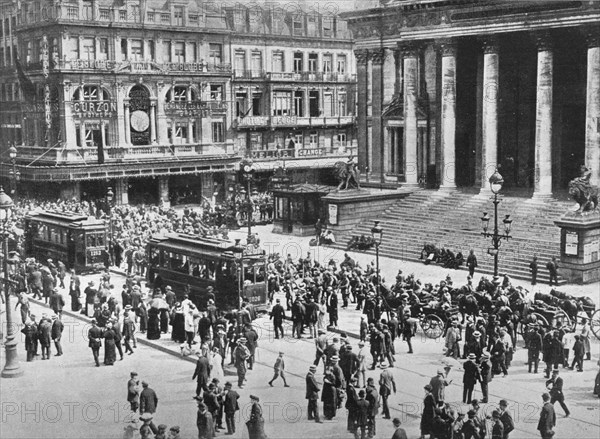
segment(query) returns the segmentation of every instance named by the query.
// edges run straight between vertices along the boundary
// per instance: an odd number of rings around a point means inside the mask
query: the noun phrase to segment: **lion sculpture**
[[[575,178],[569,182],[569,195],[580,205],[576,213],[580,213],[592,211],[598,208],[598,187],[591,185],[590,181],[591,175],[591,171],[583,165],[581,168],[581,174],[579,177]]]

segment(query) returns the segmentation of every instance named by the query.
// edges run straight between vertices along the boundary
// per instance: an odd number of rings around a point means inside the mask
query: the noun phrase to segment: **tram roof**
[[[195,235],[176,233],[168,233],[161,235],[154,235],[149,241],[149,245],[153,245],[162,248],[171,248],[174,250],[182,251],[191,254],[196,254],[200,253],[206,256],[217,258],[233,259],[235,255],[233,251],[234,245],[229,241],[217,238],[213,238],[199,237]],[[264,251],[250,255],[245,247],[243,257],[245,259],[265,259]]]
[[[86,215],[76,213],[53,211],[31,211],[26,215],[26,219],[36,220],[44,223],[73,228],[85,228],[104,227],[106,222]]]

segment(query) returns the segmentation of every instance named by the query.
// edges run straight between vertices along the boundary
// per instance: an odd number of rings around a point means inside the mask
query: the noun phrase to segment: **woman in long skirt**
[[[323,410],[325,419],[329,420],[333,419],[336,415],[338,404],[337,390],[335,386],[336,379],[332,372],[329,369],[325,374],[324,378],[322,395],[321,399],[323,403]]]
[[[209,357],[210,366],[211,366],[210,374],[211,378],[217,378],[220,382],[224,382],[224,372],[222,367],[223,359],[219,352],[219,347],[214,347]]]
[[[103,334],[105,341],[104,364],[107,365],[113,365],[116,360],[116,346],[115,342],[116,336],[112,323],[110,321],[106,323],[106,328]]]
[[[425,397],[423,407],[423,411],[421,420],[420,425],[421,434],[420,438],[423,439],[425,434],[431,435],[433,426],[433,420],[435,416],[435,411],[436,405],[435,400],[432,394],[432,386],[428,384],[424,387],[426,396]]]
[[[177,302],[171,315],[171,320],[172,330],[171,337],[173,341],[180,343],[184,343],[186,339],[185,333],[184,318],[183,309],[180,304],[181,303]]]
[[[160,339],[161,334],[160,327],[160,311],[158,308],[150,307],[148,311],[147,339],[152,340]]]

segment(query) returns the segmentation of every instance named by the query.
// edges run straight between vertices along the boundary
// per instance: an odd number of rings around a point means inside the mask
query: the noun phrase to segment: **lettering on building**
[[[110,101],[75,101],[71,103],[73,115],[75,117],[79,117],[98,118],[96,117],[110,118],[116,116],[117,112],[117,106],[116,102]]]

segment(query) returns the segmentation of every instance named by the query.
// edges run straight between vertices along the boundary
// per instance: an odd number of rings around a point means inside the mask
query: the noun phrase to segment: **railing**
[[[234,70],[234,79],[263,79],[265,76],[265,71],[261,70]]]
[[[245,127],[281,127],[285,126],[300,127],[311,127],[336,126],[352,124],[355,120],[354,116],[338,116],[316,117],[279,116],[247,116],[245,117],[238,117],[236,120],[236,124],[238,128]]]
[[[193,143],[191,144],[157,145],[139,146],[115,147],[108,146],[103,149],[105,163],[156,159],[157,160],[202,157],[228,157],[235,156],[232,144],[226,143],[205,144]],[[45,147],[33,146],[19,146],[18,151],[20,162],[31,161],[38,165],[57,164],[55,165],[80,164],[98,161],[98,147],[59,148],[49,149]]]
[[[94,59],[90,60],[80,59],[72,60],[59,60],[51,66],[55,70],[99,70],[113,72],[121,72],[125,71],[150,73],[153,72],[159,73],[178,72],[213,72],[231,73],[231,64],[227,63],[219,64],[213,64],[198,62],[171,62],[161,63],[143,60],[139,61],[123,61]],[[25,67],[30,70],[37,70],[41,69],[41,63],[30,63]]]
[[[266,75],[267,79],[273,81],[311,81],[334,82],[356,82],[356,75],[354,74],[319,72],[268,72]]]
[[[329,157],[346,157],[351,154],[355,155],[357,147],[353,146],[334,145],[331,147],[314,147],[283,149],[276,149],[256,150],[250,151],[250,157],[255,160],[269,161],[273,160],[294,159],[326,158]]]

